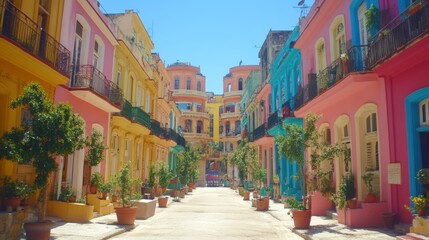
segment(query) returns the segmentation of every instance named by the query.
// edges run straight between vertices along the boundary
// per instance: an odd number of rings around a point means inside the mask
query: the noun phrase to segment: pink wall
[[[96,5],[91,7],[91,9],[84,9],[76,0],[65,1],[65,7],[63,15],[61,38],[60,42],[73,54],[74,38],[76,29],[77,15],[81,15],[85,20],[89,26],[89,35],[88,39],[84,39],[81,59],[86,59],[86,61],[81,61],[81,65],[89,64],[92,65],[93,61],[93,54],[95,39],[95,35],[98,35],[102,40],[104,47],[104,57],[102,73],[110,80],[112,79],[113,73],[114,43],[109,40],[108,36],[112,37],[114,36],[110,28],[102,28],[105,30],[101,30],[101,27],[96,25],[96,24],[91,18],[88,12],[92,12],[92,16],[97,16],[103,20],[103,23],[110,23],[106,17],[101,13]],[[105,26],[110,26],[106,24]]]
[[[109,133],[109,121],[110,117],[108,113],[100,109],[95,106],[84,101],[76,97],[72,94],[64,87],[57,87],[56,90],[55,102],[64,102],[70,104],[72,107],[74,112],[79,114],[84,120],[86,125],[85,135],[90,136],[92,129],[92,124],[98,124],[102,126],[104,130],[103,134],[104,138],[104,142],[105,146],[109,145],[107,141]],[[101,166],[100,173],[104,173],[106,167],[107,149],[105,152],[105,159],[101,162]]]
[[[392,205],[394,212],[399,213],[400,219],[407,222],[411,222],[412,218],[411,214],[404,208],[404,204],[409,204],[410,189],[409,180],[409,165],[407,141],[406,123],[405,98],[416,90],[429,86],[429,78],[427,72],[427,68],[429,65],[429,58],[426,53],[429,52],[429,38],[426,38],[410,47],[405,51],[400,53],[390,60],[385,62],[380,66],[374,69],[379,75],[384,76],[386,83],[386,92],[388,104],[389,134],[389,141],[391,145],[390,162],[401,162],[401,174],[403,183],[400,185],[391,185],[392,197]]]
[[[294,47],[301,49],[302,59],[302,65],[303,81],[304,85],[308,83],[308,73],[316,73],[315,45],[318,40],[323,37],[325,41],[326,62],[328,66],[331,62],[330,30],[330,27],[335,18],[340,15],[344,15],[344,20],[346,37],[346,41],[351,40],[351,29],[349,13],[350,0],[340,1],[317,0],[313,5],[307,18],[301,24],[301,34]]]
[[[170,79],[170,90],[174,91],[175,83],[175,77],[179,77],[180,80],[179,85],[179,89],[186,90],[186,84],[188,77],[191,81],[191,86],[190,90],[197,90],[197,83],[201,81],[201,91],[204,92],[206,91],[206,80],[205,76],[201,75],[197,74],[199,73],[201,74],[200,69],[199,67],[196,67],[182,63],[176,65],[174,64],[167,67],[166,69],[169,75]]]

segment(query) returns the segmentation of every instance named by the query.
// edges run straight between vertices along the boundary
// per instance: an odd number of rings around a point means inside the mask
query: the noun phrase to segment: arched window
[[[186,120],[185,121],[185,127],[184,132],[192,132],[192,120],[188,119]]]
[[[202,133],[203,127],[203,122],[200,120],[198,120],[197,123],[197,133]]]
[[[225,124],[225,131],[227,136],[229,136],[231,128],[230,123],[228,120]]]
[[[174,89],[179,89],[180,81],[179,77],[175,77]]]
[[[316,52],[316,71],[319,72],[325,69],[327,65],[326,64],[326,59],[325,44],[325,40],[322,38],[320,38],[317,42],[315,46]]]
[[[197,90],[200,91],[201,91],[201,84],[200,80],[197,84]]]
[[[240,120],[236,120],[235,123],[235,133],[237,133],[237,134],[241,132],[241,124]]]
[[[243,79],[241,78],[239,78],[238,83],[238,90],[243,90]]]
[[[93,60],[93,66],[97,69],[99,69],[98,65],[99,53],[99,45],[97,41],[97,39],[94,43],[94,47]]]
[[[346,51],[345,29],[344,20],[344,16],[340,15],[335,18],[331,25],[330,33],[331,39],[331,58],[333,62],[336,59],[340,58],[341,54],[345,53]]]
[[[187,90],[191,90],[191,79],[189,78],[187,78],[186,83],[186,88]]]

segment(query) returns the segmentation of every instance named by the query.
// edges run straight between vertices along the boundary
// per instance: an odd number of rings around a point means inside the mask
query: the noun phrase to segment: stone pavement
[[[326,239],[346,239],[350,240],[357,239],[397,239],[393,230],[383,229],[350,229],[334,220],[323,217],[312,216],[310,229],[306,230],[298,230],[293,228],[293,219],[287,213],[289,209],[285,209],[283,204],[270,201],[270,210],[262,213],[260,213],[275,218],[284,229],[285,232],[293,232],[305,239],[325,240]],[[115,214],[95,218],[89,223],[80,224],[74,223],[57,222],[55,227],[51,230],[51,239],[70,240],[76,239],[83,240],[89,239],[96,240],[115,238],[116,239],[126,239],[128,233],[124,234],[124,238],[121,237],[124,232],[131,231],[131,232],[138,231],[138,228],[148,224],[153,219],[157,219],[167,217],[168,211],[173,211],[181,206],[175,206],[180,203],[169,201],[169,207],[164,209],[157,207],[155,216],[146,220],[136,220],[135,226],[123,226],[115,224],[116,218]],[[242,197],[238,195],[235,191],[228,188],[199,188],[190,195],[188,195],[181,201],[190,203],[186,211],[192,211],[192,202],[194,198],[207,196],[212,197],[214,193],[222,193],[224,197],[230,198],[234,201],[244,205],[244,209],[251,211],[256,211],[251,206],[251,201],[245,201],[241,202]],[[201,203],[196,204],[201,210]],[[166,212],[163,214],[159,213]],[[136,227],[134,231],[132,231]]]

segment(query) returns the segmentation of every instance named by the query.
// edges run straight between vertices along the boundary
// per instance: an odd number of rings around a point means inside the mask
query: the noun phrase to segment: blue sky
[[[188,62],[194,66],[200,66],[202,74],[206,76],[206,91],[222,94],[223,76],[229,72],[229,68],[239,65],[240,60],[245,65],[259,65],[258,53],[270,29],[275,30],[291,30],[297,25],[301,10],[295,7],[300,0],[213,0],[209,1],[203,0],[111,0],[99,0],[103,11],[110,13],[122,13],[127,9],[132,9],[137,12],[151,37],[155,47],[153,52],[157,52],[164,61],[166,66],[177,61]],[[313,1],[307,0],[306,4],[311,5]]]

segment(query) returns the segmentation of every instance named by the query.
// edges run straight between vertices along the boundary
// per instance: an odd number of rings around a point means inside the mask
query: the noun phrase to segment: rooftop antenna
[[[305,4],[305,0],[301,0],[298,2],[298,6],[293,8],[299,8],[301,9],[300,18],[300,19],[305,17],[307,15],[309,6]]]

